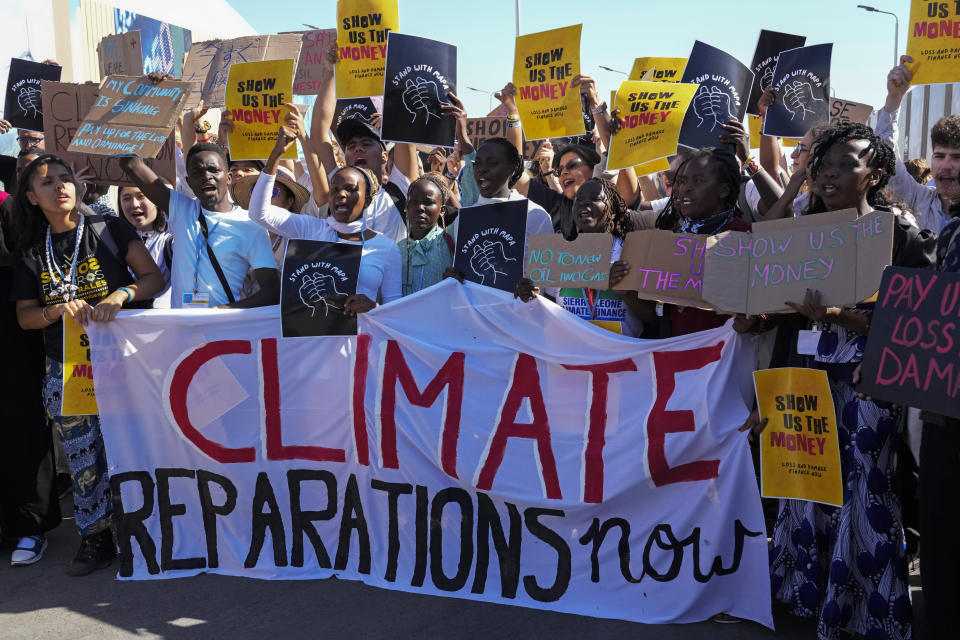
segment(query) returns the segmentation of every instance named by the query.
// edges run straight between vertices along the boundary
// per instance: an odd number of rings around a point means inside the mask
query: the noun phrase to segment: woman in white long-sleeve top
[[[367,311],[377,306],[377,299],[385,304],[401,297],[401,256],[396,244],[390,238],[364,227],[363,213],[379,189],[379,182],[369,171],[356,167],[342,167],[331,176],[329,194],[315,191],[314,197],[320,205],[328,204],[330,216],[319,218],[294,213],[270,204],[280,158],[297,139],[297,130],[284,125],[279,131],[277,142],[251,194],[249,217],[269,231],[289,239],[296,238],[361,245],[362,249],[356,294],[346,299],[345,308],[346,312],[359,313]],[[315,184],[315,189],[323,188]]]

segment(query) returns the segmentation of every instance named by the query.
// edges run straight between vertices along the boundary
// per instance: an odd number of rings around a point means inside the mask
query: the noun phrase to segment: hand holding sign
[[[701,86],[695,95],[693,101],[694,111],[700,121],[699,126],[709,125],[712,132],[718,125],[725,124],[733,118],[729,94],[715,86],[709,87]]]

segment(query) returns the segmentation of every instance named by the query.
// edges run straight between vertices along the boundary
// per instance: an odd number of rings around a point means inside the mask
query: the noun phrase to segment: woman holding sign
[[[808,290],[804,301],[785,303],[808,320],[811,331],[801,332],[802,336],[815,338],[817,342],[791,340],[800,355],[808,355],[808,365],[827,371],[837,413],[834,425],[839,431],[844,497],[842,508],[799,500],[781,500],[772,541],[771,564],[773,595],[788,605],[796,616],[819,617],[818,635],[822,638],[837,638],[843,630],[875,638],[909,638],[911,634],[911,608],[900,504],[892,486],[896,467],[896,447],[901,423],[899,407],[855,398],[851,375],[862,357],[873,304],[861,304],[851,309],[822,306],[819,292]],[[859,124],[845,124],[825,130],[814,143],[808,162],[811,198],[809,214],[855,208],[861,216],[886,206],[881,191],[895,170],[893,151],[869,128]],[[895,266],[929,268],[933,263],[935,238],[930,232],[917,230],[897,215],[895,219],[892,261]],[[755,414],[747,425],[760,422]]]
[[[16,196],[18,235],[22,257],[15,273],[11,296],[17,301],[17,319],[23,329],[42,329],[46,353],[46,370],[43,392],[45,406],[61,439],[73,478],[75,522],[82,537],[80,548],[67,570],[72,576],[84,575],[109,565],[115,553],[111,529],[111,502],[106,458],[97,415],[62,415],[64,332],[63,316],[68,315],[79,324],[112,321],[121,308],[135,301],[147,301],[162,290],[165,282],[150,254],[128,224],[114,217],[80,215],[76,179],[68,165],[53,155],[41,155],[23,171]]]
[[[349,314],[366,312],[376,307],[378,299],[388,303],[401,297],[401,262],[400,251],[393,240],[366,227],[364,214],[381,186],[370,170],[349,166],[338,169],[330,179],[329,193],[324,192],[319,184],[314,184],[314,198],[318,204],[327,204],[330,216],[323,218],[294,213],[271,204],[279,161],[289,147],[297,142],[298,130],[287,126],[280,126],[276,144],[250,196],[249,217],[268,231],[289,239],[296,238],[353,244],[359,244],[362,248],[356,294],[349,296],[344,304],[344,311]]]

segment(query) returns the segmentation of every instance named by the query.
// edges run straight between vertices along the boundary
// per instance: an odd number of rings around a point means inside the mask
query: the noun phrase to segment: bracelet
[[[445,168],[443,172],[444,177],[451,180],[456,180],[459,176],[455,174],[452,174]]]
[[[551,171],[541,173],[541,177],[542,175],[544,177],[557,175],[557,171],[552,169]]]
[[[508,118],[505,124],[505,128],[517,128],[521,126],[521,122],[518,116],[516,119],[512,119]]]
[[[590,113],[596,115],[605,112],[607,109],[607,105],[605,101],[600,103],[597,107],[590,109]]]
[[[45,306],[41,307],[41,314],[42,318],[48,325],[53,323],[53,319],[52,321],[47,315],[47,308],[48,307]]]
[[[763,169],[754,162],[753,159],[749,159],[743,166],[743,170],[748,178],[752,178],[759,172]]]
[[[519,122],[520,118],[519,114],[515,114],[511,113],[506,116],[506,119],[510,121],[515,121]]]
[[[126,304],[134,300],[134,296],[133,291],[126,287],[118,287],[116,291],[123,291],[127,296],[127,298],[123,304]]]

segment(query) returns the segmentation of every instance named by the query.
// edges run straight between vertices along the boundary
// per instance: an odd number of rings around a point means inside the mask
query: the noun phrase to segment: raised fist
[[[439,106],[442,102],[439,93],[439,89],[435,81],[429,80],[418,76],[415,80],[408,78],[405,83],[405,88],[402,94],[402,104],[413,117],[410,123],[416,123],[418,115],[423,114],[424,118],[424,124],[428,124],[431,117],[438,119],[441,117]]]
[[[698,126],[709,126],[712,132],[719,124],[725,124],[734,117],[730,110],[731,102],[729,94],[715,86],[708,87],[701,85],[694,97],[693,102],[694,112],[700,121]]]

